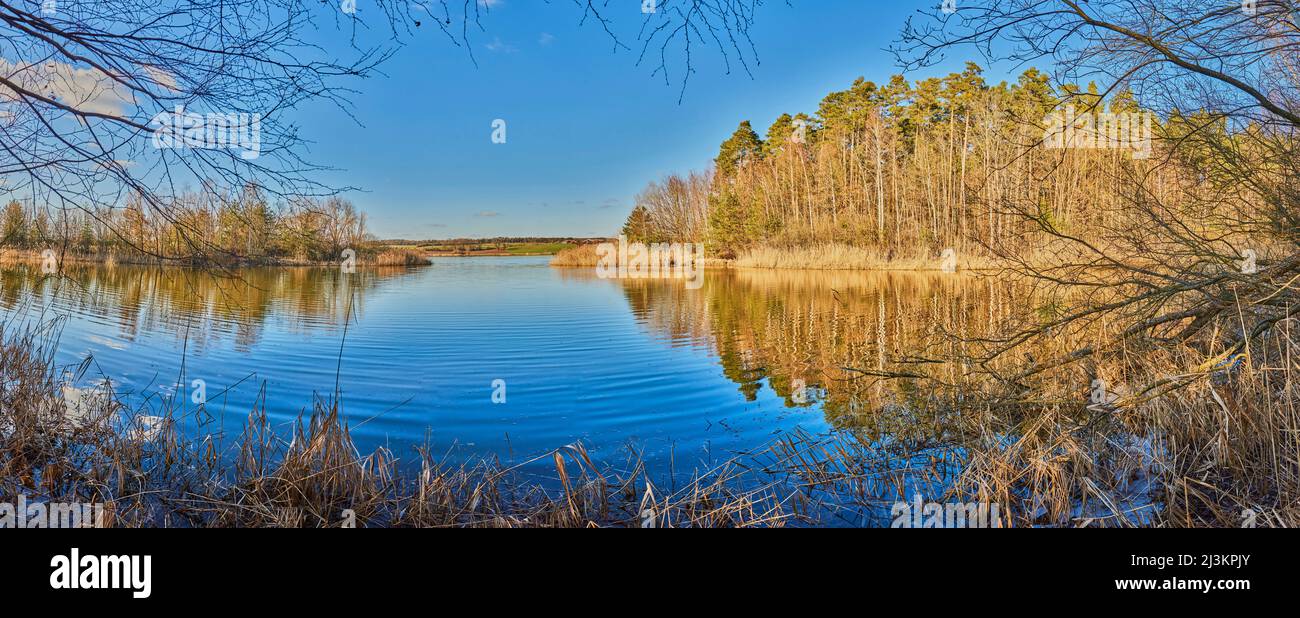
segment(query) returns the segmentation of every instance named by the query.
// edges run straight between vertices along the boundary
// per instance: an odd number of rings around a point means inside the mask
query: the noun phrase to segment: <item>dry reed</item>
[[[793,519],[771,486],[739,481],[748,471],[729,462],[668,490],[654,484],[638,459],[625,472],[597,466],[580,443],[561,447],[536,459],[511,466],[488,460],[452,465],[438,460],[427,446],[417,449],[413,461],[403,461],[385,448],[363,455],[356,449],[336,402],[318,399],[287,437],[273,431],[261,403],[249,415],[245,429],[232,449],[222,451],[210,437],[187,438],[177,428],[176,410],[169,407],[147,423],[155,430],[139,431],[145,410],[129,410],[107,385],[94,389],[73,389],[55,373],[50,353],[55,335],[50,327],[10,334],[0,323],[0,501],[26,495],[30,501],[95,503],[105,506],[105,525],[117,527],[328,527],[346,524],[345,512],[354,512],[357,526],[444,527],[715,527],[780,526]],[[553,486],[524,477],[522,466],[546,460],[556,471]]]

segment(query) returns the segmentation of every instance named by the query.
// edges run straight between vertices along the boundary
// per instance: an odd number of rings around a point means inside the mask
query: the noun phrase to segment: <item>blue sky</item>
[[[503,236],[600,236],[615,233],[632,207],[633,196],[648,182],[669,173],[704,168],[739,121],[749,119],[761,131],[782,112],[814,111],[825,93],[847,87],[857,75],[881,82],[899,70],[886,50],[909,15],[938,1],[816,0],[770,0],[760,9],[752,33],[762,65],[752,68],[752,78],[737,70],[726,76],[717,53],[697,50],[696,70],[679,105],[681,63],[672,64],[671,84],[652,74],[653,66],[636,66],[636,54],[612,49],[609,37],[595,24],[578,25],[580,10],[567,0],[496,0],[483,22],[486,32],[471,34],[478,66],[434,29],[419,30],[381,69],[382,75],[353,84],[356,121],[326,105],[305,107],[296,118],[304,137],[312,141],[308,159],[341,169],[328,182],[365,188],[347,195],[369,216],[372,230],[382,238],[433,238]],[[625,41],[633,42],[641,20],[639,0],[615,0],[607,10]],[[499,118],[507,121],[507,144],[492,144],[492,121]],[[947,72],[961,64],[956,62],[911,78]],[[364,19],[367,0],[358,0],[358,11]]]

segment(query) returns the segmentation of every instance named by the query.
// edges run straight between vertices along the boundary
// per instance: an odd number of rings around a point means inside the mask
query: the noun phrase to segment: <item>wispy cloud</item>
[[[130,90],[97,69],[91,68],[77,68],[61,62],[31,63],[16,63],[0,58],[0,74],[24,89],[54,98],[65,104],[84,112],[117,115],[124,114],[124,108],[135,104],[135,98]],[[149,75],[158,83],[165,86],[169,83],[160,81],[167,73],[148,69]],[[0,103],[17,97],[11,94],[0,92]]]
[[[518,48],[513,45],[503,42],[498,36],[484,46],[490,51],[496,53],[513,53],[518,51]]]
[[[538,44],[543,46],[547,46],[555,41],[555,36],[547,32],[542,32],[539,37]]]
[[[501,214],[495,211],[481,211],[475,214],[476,217],[483,217],[485,218],[496,217]]]

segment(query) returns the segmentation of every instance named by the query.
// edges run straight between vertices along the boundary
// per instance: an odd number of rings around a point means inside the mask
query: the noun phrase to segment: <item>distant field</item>
[[[425,243],[417,245],[389,245],[395,248],[406,248],[420,250],[431,254],[446,255],[484,256],[493,255],[553,255],[567,248],[575,246],[575,243],[565,242],[485,242],[481,243]]]

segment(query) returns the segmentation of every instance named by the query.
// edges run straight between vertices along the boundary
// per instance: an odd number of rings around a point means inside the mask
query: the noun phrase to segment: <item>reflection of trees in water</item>
[[[35,312],[53,306],[58,312],[92,316],[103,321],[116,323],[121,336],[130,341],[147,332],[166,332],[187,340],[190,347],[199,350],[228,338],[233,339],[237,349],[245,350],[258,342],[268,319],[274,314],[290,332],[306,333],[319,329],[334,329],[342,326],[350,303],[353,316],[363,314],[365,294],[385,281],[410,274],[406,268],[373,268],[346,274],[335,268],[257,268],[225,271],[129,266],[102,266],[70,265],[60,275],[43,275],[39,268],[21,267],[0,269],[0,306],[11,313],[27,302]]]
[[[929,380],[880,378],[886,374],[922,375],[972,392],[986,383],[973,371],[970,356],[977,352],[968,341],[992,335],[1021,308],[1010,285],[972,277],[918,273],[873,273],[822,271],[709,270],[704,289],[691,291],[675,281],[620,280],[634,315],[651,331],[669,340],[707,347],[719,355],[724,373],[752,401],[765,381],[791,407],[821,404],[829,422],[839,427],[860,426],[868,413],[878,412],[889,403],[913,403],[936,395]],[[801,380],[812,393],[802,402],[795,386]]]

